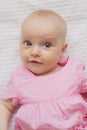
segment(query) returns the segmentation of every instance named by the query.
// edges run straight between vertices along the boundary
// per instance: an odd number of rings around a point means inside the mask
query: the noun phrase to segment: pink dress
[[[22,65],[16,68],[12,74],[10,81],[9,81],[7,89],[4,94],[2,98],[6,100],[7,99],[12,99],[12,103],[16,106],[21,105],[17,112],[15,116],[15,126],[14,130],[87,130],[87,103],[85,99],[79,94],[87,92],[87,78],[85,77],[84,70],[84,66],[82,62],[77,59],[69,57],[66,64],[65,64],[61,70],[53,74],[45,76],[37,76],[32,73],[28,70]]]

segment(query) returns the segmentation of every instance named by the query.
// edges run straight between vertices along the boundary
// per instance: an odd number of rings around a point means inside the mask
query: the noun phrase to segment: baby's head
[[[53,11],[49,10],[37,10],[29,15],[24,21],[22,25],[22,37],[20,47],[21,57],[24,64],[29,70],[38,75],[42,75],[50,73],[52,73],[58,70],[60,66],[57,64],[60,57],[63,56],[67,47],[67,45],[65,42],[66,35],[67,29],[66,23],[65,22],[61,16]]]

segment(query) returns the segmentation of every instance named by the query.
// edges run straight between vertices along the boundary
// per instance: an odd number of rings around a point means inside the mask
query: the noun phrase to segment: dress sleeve
[[[85,73],[85,65],[83,64],[82,63],[79,67],[79,75],[80,87],[80,93],[87,93],[87,77]]]
[[[20,103],[19,102],[18,89],[19,85],[18,87],[17,80],[17,76],[16,72],[13,72],[11,75],[10,79],[7,85],[6,89],[3,93],[1,97],[1,99],[5,100],[12,99],[12,103],[15,107],[16,106]]]

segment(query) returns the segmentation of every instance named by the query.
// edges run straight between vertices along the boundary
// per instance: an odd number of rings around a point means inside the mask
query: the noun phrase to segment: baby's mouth
[[[27,62],[31,63],[38,64],[42,64],[44,63],[34,60],[30,61]]]

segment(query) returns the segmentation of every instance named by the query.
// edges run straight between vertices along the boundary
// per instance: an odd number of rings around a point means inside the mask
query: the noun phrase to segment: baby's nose
[[[40,48],[35,46],[36,47],[33,47],[31,52],[31,56],[35,57],[40,56]]]

